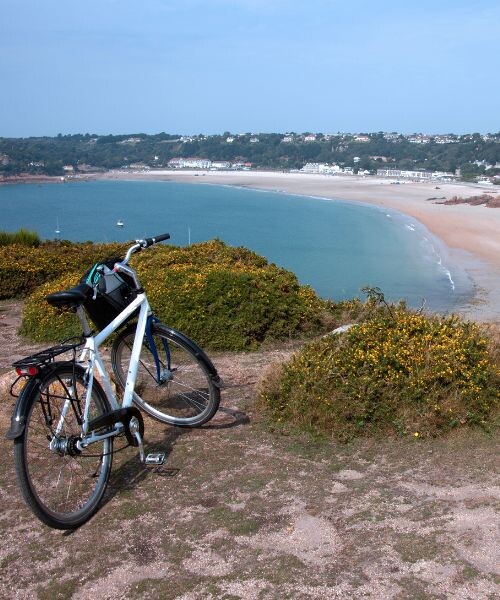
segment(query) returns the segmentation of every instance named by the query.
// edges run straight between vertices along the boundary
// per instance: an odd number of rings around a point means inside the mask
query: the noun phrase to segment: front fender
[[[215,386],[219,388],[223,388],[223,382],[218,373],[213,363],[204,350],[199,347],[195,342],[181,332],[161,324],[160,324],[155,326],[158,331],[166,330],[174,339],[177,338],[182,341],[185,345],[189,347],[194,354],[205,366]]]

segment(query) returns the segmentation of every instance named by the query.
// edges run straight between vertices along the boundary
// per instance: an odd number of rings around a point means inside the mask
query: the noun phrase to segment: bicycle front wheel
[[[111,470],[113,442],[111,438],[95,443],[80,451],[76,444],[80,438],[86,390],[83,367],[69,363],[55,363],[41,378],[39,385],[33,388],[27,401],[26,424],[22,435],[15,440],[14,460],[21,491],[26,502],[37,517],[46,524],[56,529],[71,529],[80,526],[94,514],[105,491]],[[89,419],[94,418],[110,410],[108,401],[100,385],[94,380],[89,410]]]
[[[160,373],[159,377],[153,350],[145,339],[141,350],[133,399],[135,403],[149,415],[162,422],[183,427],[192,427],[199,426],[211,419],[217,411],[220,400],[220,391],[208,366],[209,361],[201,350],[196,351],[194,343],[161,324],[153,323],[151,332],[157,354]],[[111,355],[112,368],[121,387],[125,386],[135,335],[135,327],[124,331],[115,341]]]

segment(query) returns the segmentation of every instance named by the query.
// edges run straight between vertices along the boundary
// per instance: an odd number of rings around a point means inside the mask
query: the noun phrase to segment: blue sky
[[[498,0],[399,0],[179,0],[0,0],[0,136],[54,135],[58,133],[198,133],[296,131],[333,132],[337,131],[466,132],[492,132],[500,130],[500,86],[498,74],[500,7]]]

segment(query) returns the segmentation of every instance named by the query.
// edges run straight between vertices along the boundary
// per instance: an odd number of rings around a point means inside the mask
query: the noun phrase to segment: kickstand
[[[133,433],[135,437],[136,438],[140,456],[140,462],[144,464],[145,462],[145,457],[144,448],[141,437],[140,433],[137,431]]]

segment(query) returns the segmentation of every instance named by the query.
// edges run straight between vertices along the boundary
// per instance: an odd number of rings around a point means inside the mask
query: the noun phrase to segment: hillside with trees
[[[345,134],[300,133],[236,134],[226,132],[221,135],[209,135],[183,136],[164,133],[153,135],[139,134],[113,135],[80,134],[51,137],[0,138],[0,177],[23,174],[38,175],[63,175],[71,166],[74,171],[84,172],[135,167],[164,168],[172,158],[200,157],[215,161],[239,161],[251,163],[253,168],[272,169],[299,169],[307,162],[334,163],[374,172],[381,167],[456,172],[459,168],[462,178],[470,180],[486,173],[489,177],[500,173],[500,133],[483,135],[476,133],[458,136],[453,134],[430,136],[422,134],[404,135],[395,133]]]

